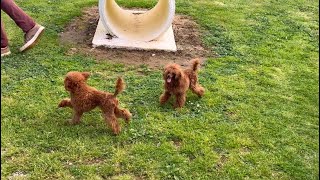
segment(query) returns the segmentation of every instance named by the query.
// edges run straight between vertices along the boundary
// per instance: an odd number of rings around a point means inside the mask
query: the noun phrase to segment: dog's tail
[[[199,68],[200,62],[201,61],[197,58],[193,60],[192,60],[191,64],[192,62],[191,66],[192,64],[192,70],[196,72]]]
[[[125,89],[125,84],[122,78],[120,76],[117,80],[115,88],[115,91],[114,96],[116,96],[120,93]]]

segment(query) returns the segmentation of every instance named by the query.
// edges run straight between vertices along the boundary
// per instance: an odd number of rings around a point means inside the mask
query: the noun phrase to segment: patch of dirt
[[[177,52],[155,51],[132,50],[104,48],[92,48],[92,41],[99,18],[98,7],[92,7],[84,10],[82,16],[75,19],[65,28],[64,32],[60,33],[60,42],[64,44],[68,44],[72,46],[66,54],[71,55],[78,53],[81,53],[86,55],[93,56],[98,60],[110,60],[111,62],[120,63],[137,66],[146,65],[150,68],[155,69],[161,68],[169,62],[174,62],[184,66],[193,58],[199,58],[203,61],[210,55],[210,51],[203,46],[200,36],[200,29],[198,25],[188,17],[183,15],[176,15],[173,22],[173,27],[177,48]]]
[[[15,172],[8,177],[6,178],[9,180],[23,179],[27,179],[27,175],[22,172],[23,171],[19,171]]]
[[[251,153],[251,149],[247,147],[243,147],[240,149],[240,153],[238,154],[243,155],[247,155]]]
[[[215,166],[215,169],[219,170],[222,169],[222,168],[227,161],[228,161],[228,157],[225,155],[221,155],[219,160]]]

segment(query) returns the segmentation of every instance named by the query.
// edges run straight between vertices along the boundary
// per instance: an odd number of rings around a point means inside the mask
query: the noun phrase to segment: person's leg
[[[36,24],[33,19],[29,16],[19,7],[17,5],[13,0],[1,0],[1,9],[12,18],[19,27],[26,33],[33,28]]]
[[[9,48],[8,45],[8,41],[7,36],[4,29],[4,25],[1,19],[1,57],[8,55],[11,53]]]
[[[8,41],[7,36],[4,29],[4,25],[1,19],[1,48],[4,48],[8,46]]]
[[[19,7],[15,4],[13,0],[1,0],[1,9],[11,17],[15,22],[25,33],[24,40],[25,38],[25,43],[20,49],[21,52],[25,51],[31,48],[36,44],[43,32],[45,28],[44,27],[40,25],[35,23],[33,19],[29,16]]]

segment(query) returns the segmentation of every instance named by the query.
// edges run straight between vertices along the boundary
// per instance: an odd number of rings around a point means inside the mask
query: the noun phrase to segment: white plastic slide
[[[99,9],[100,19],[106,29],[110,34],[119,38],[131,41],[151,41],[157,38],[167,31],[171,25],[174,17],[175,11],[175,0],[159,0],[155,7],[145,12],[134,11],[122,9],[114,0],[99,0]]]

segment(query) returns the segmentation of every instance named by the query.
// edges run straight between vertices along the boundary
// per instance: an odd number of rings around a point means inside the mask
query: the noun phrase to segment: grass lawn
[[[64,55],[69,48],[59,45],[58,34],[71,19],[80,15],[83,8],[98,5],[98,0],[18,0],[17,3],[41,24],[46,27],[46,33],[37,47],[24,54],[17,53],[23,41],[23,34],[3,12],[3,20],[9,37],[12,55],[1,59],[1,179],[11,178],[50,179],[238,179],[319,179],[319,70],[319,32],[319,1],[297,0],[239,0],[235,1],[225,0],[218,1],[208,0],[176,0],[176,13],[190,15],[204,29],[203,40],[213,53],[219,54],[218,58],[209,59],[202,68],[200,74],[200,82],[207,90],[205,96],[200,99],[189,92],[186,106],[179,111],[174,111],[170,105],[159,106],[158,99],[162,91],[162,76],[160,70],[150,70],[146,67],[132,67],[95,60],[93,57],[76,54],[71,56]],[[105,91],[113,91],[117,75],[123,75],[128,87],[119,97],[122,107],[128,108],[133,114],[132,123],[128,126],[122,121],[122,133],[117,137],[106,127],[98,109],[84,115],[82,123],[77,126],[69,126],[64,123],[72,117],[71,109],[57,109],[58,102],[68,96],[63,86],[63,77],[70,70],[88,71],[92,73],[89,84]],[[126,7],[152,8],[157,1],[139,0],[132,1],[118,0],[119,4]]]

